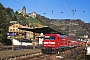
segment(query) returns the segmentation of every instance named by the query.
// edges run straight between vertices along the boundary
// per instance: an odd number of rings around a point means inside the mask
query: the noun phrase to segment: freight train
[[[58,53],[63,50],[68,50],[66,49],[72,48],[78,46],[82,46],[84,43],[80,41],[72,40],[71,40],[69,36],[57,34],[45,34],[44,36],[42,45],[42,49],[41,49],[43,53]]]

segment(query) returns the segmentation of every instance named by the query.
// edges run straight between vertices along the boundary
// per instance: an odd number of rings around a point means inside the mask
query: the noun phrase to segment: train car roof
[[[65,34],[62,34],[62,33],[55,30],[47,26],[42,26],[44,27],[40,27],[30,28],[18,28],[22,30],[31,31],[37,33],[45,33],[43,34],[53,33],[54,35],[54,33],[63,35]]]

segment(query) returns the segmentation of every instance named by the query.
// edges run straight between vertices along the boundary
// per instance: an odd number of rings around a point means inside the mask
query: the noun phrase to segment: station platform
[[[33,54],[41,52],[41,50],[39,49],[26,49],[22,50],[12,50],[14,51],[10,50],[0,51],[0,59],[9,58],[17,56],[28,55],[29,54]]]

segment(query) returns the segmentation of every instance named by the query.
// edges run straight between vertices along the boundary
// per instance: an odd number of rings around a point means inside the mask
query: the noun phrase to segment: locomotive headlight
[[[51,44],[55,44],[55,42],[51,42]]]
[[[44,42],[44,44],[48,44],[48,42]]]

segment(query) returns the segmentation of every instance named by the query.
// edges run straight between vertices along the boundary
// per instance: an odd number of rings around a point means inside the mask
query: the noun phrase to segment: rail
[[[36,49],[32,50],[34,49],[28,49],[24,50],[17,50],[11,51],[13,50],[4,51],[0,51],[0,59],[3,60],[10,60],[8,59],[13,60],[17,60],[17,59],[29,56],[35,56],[41,54],[41,50]]]

